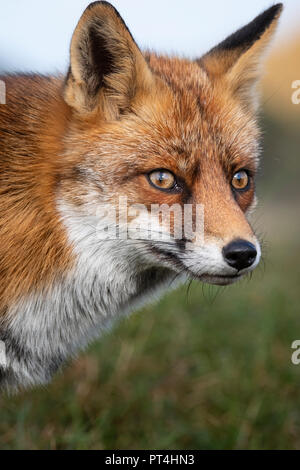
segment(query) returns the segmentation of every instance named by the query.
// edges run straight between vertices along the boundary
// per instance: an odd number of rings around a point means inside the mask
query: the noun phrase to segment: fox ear
[[[152,75],[142,54],[121,17],[115,8],[105,1],[98,1],[89,5],[79,21],[72,38],[70,52],[70,66],[64,89],[64,98],[67,103],[81,113],[87,113],[99,108],[109,120],[115,118],[122,112],[129,108],[131,103],[137,95],[150,87],[152,79]]]
[[[256,86],[261,74],[261,67],[265,52],[274,34],[283,6],[282,4],[276,4],[258,16],[251,22],[230,36],[197,61],[207,72],[210,77],[214,80],[221,80],[223,85],[229,88],[230,92],[239,98],[246,107],[255,110],[257,106],[256,99]]]

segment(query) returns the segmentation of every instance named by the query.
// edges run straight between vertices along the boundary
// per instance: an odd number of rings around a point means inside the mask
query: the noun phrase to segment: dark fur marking
[[[103,25],[102,21],[97,20],[94,25],[90,28],[89,33],[90,50],[92,66],[92,69],[86,71],[92,75],[93,75],[93,80],[90,80],[91,77],[87,77],[90,84],[90,88],[89,92],[92,94],[96,94],[103,85],[105,75],[106,76],[113,72],[115,59],[112,53],[108,49],[105,36],[101,34],[101,29]]]
[[[248,24],[237,31],[228,37],[208,53],[209,54],[216,52],[220,50],[230,50],[238,48],[242,48],[244,51],[248,49],[259,39],[282,9],[283,5],[280,3],[273,6],[259,15],[252,21]]]

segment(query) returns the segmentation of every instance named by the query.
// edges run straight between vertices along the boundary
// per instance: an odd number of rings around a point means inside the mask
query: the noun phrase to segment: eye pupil
[[[162,172],[160,172],[159,175],[159,182],[162,183],[164,181],[165,177],[164,173]]]
[[[165,190],[169,190],[174,188],[176,184],[176,180],[174,176],[170,171],[166,170],[155,170],[149,174],[148,173],[148,177],[150,181],[153,186],[159,189]]]
[[[244,170],[242,170],[234,174],[232,181],[232,185],[234,189],[241,190],[247,188],[247,187],[249,183],[249,178],[248,173]]]

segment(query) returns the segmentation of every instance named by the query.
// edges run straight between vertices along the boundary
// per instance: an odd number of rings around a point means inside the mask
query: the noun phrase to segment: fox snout
[[[188,275],[201,281],[206,283],[220,285],[226,285],[231,284],[239,280],[244,276],[255,269],[259,264],[261,256],[261,250],[260,245],[256,238],[252,236],[251,241],[244,239],[240,239],[236,238],[224,245],[223,242],[218,241],[203,243],[203,245],[195,246],[193,250],[188,249],[186,253],[182,258],[183,262],[187,269]]]
[[[228,265],[240,271],[244,269],[250,268],[255,262],[257,260],[258,254],[256,247],[253,244],[246,240],[234,240],[223,248],[222,252],[224,259]]]

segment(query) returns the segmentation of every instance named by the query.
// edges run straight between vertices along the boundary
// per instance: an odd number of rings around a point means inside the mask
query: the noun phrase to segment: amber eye
[[[175,188],[176,186],[176,181],[175,177],[170,171],[166,170],[156,170],[151,172],[148,176],[149,179],[152,185],[159,189],[164,190],[170,190]]]
[[[233,188],[237,190],[245,190],[248,186],[249,182],[249,178],[250,180],[248,173],[244,170],[242,170],[238,172],[233,176],[232,183]]]

